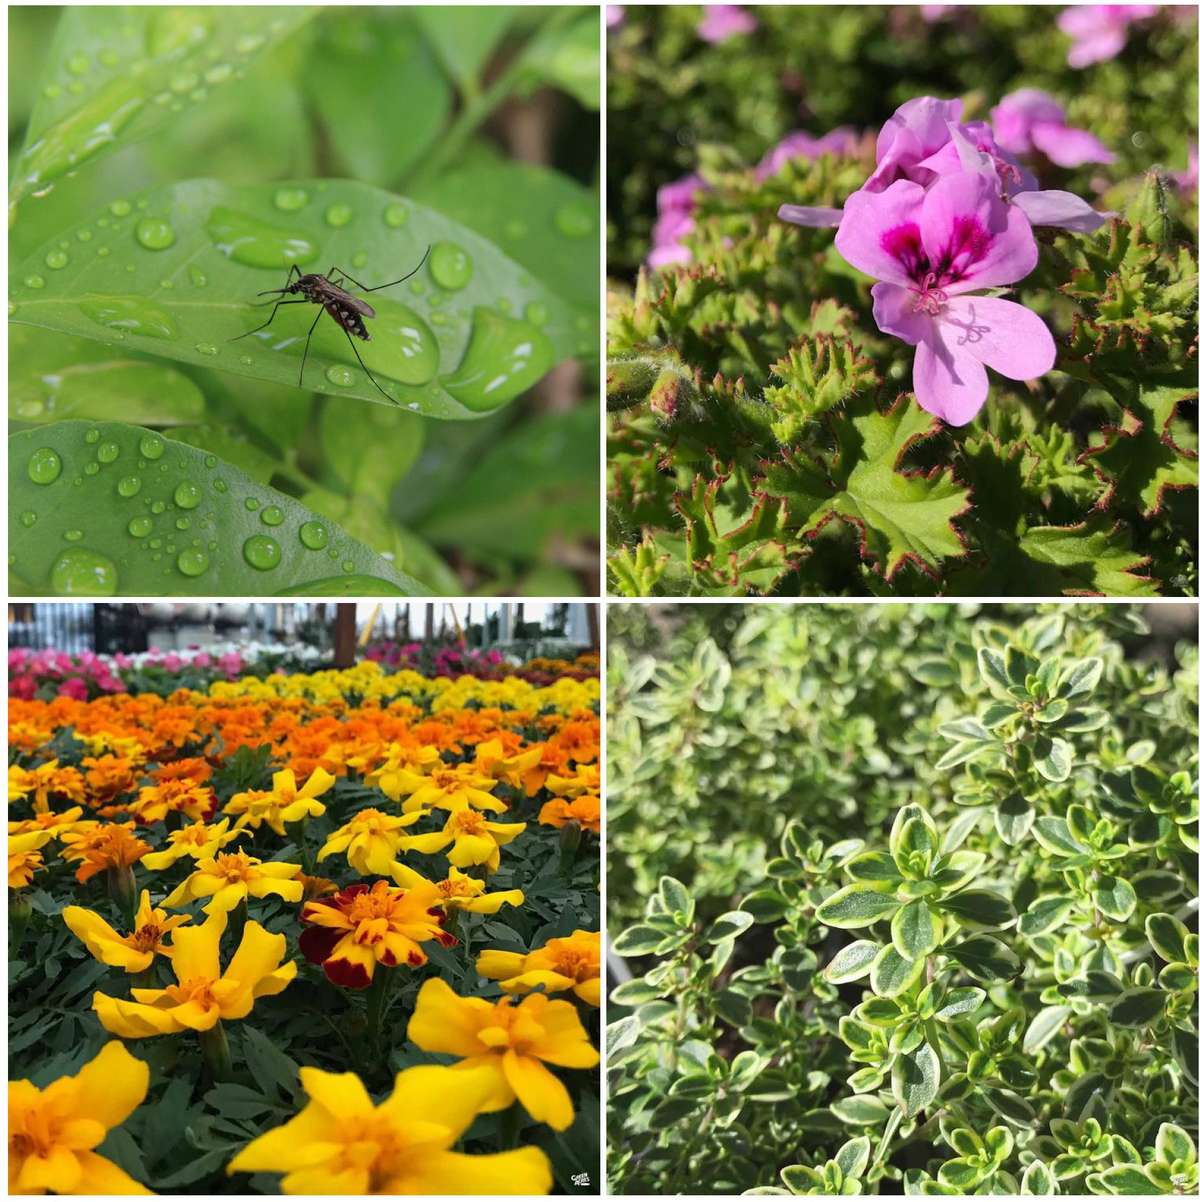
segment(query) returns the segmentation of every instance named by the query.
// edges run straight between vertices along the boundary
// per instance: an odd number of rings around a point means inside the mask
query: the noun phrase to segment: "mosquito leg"
[[[285,284],[282,288],[261,291],[255,295],[262,296],[283,293],[287,292],[292,283],[292,271],[296,272],[297,279],[301,278],[301,274],[298,267],[293,263],[289,269]]]
[[[299,387],[303,388],[303,374],[313,332],[317,323],[325,311],[322,307],[318,312],[307,335],[305,347],[303,355],[298,384]]]
[[[233,338],[228,341],[235,341],[255,333],[269,326],[273,320],[278,308],[285,305],[302,304],[310,303],[306,300],[300,300],[282,300],[275,303],[271,316],[262,325]]]
[[[344,331],[351,347],[360,365],[365,373],[375,386],[388,401],[393,404],[400,404],[384,390],[383,390],[368,368],[367,369],[355,344],[349,333]]]
[[[386,284],[373,287],[368,287],[351,277],[341,268],[331,266],[330,273],[336,271],[362,291],[371,292],[394,286],[410,278],[418,272],[424,264],[431,251],[431,246],[427,248],[420,261],[414,269],[399,279]]]

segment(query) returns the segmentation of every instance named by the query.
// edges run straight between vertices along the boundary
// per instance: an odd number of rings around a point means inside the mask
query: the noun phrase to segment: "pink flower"
[[[694,229],[693,215],[697,196],[708,187],[700,176],[693,174],[661,187],[657,192],[658,217],[652,233],[653,246],[647,260],[648,265],[655,268],[674,263],[688,263],[691,258],[691,252],[680,240]]]
[[[1003,202],[994,181],[979,173],[962,173],[941,178],[927,191],[913,181],[897,181],[880,193],[860,191],[849,197],[835,244],[845,260],[881,281],[872,288],[875,320],[880,329],[916,347],[913,374],[915,397],[923,408],[955,426],[968,423],[985,403],[988,387],[985,365],[1012,379],[1032,379],[1052,369],[1056,352],[1053,336],[1039,317],[1021,305],[998,298],[967,294],[1020,280],[1035,267],[1039,252],[1028,220],[1021,211]]]
[[[1126,45],[1128,25],[1153,16],[1158,12],[1158,5],[1078,5],[1069,7],[1059,14],[1057,21],[1058,28],[1072,39],[1073,43],[1067,55],[1068,64],[1077,69],[1115,57]]]
[[[210,666],[212,662],[211,657],[206,653],[202,652],[195,656],[192,662],[193,666],[197,668],[206,668]]]
[[[777,173],[786,162],[796,158],[816,159],[825,154],[841,155],[853,153],[856,142],[855,131],[848,127],[838,127],[818,139],[804,131],[794,131],[786,136],[764,156],[756,169],[756,179],[763,180]]]
[[[953,4],[922,4],[920,8],[921,15],[924,21],[929,24],[936,23],[940,21],[960,6]]]
[[[704,41],[715,44],[720,43],[733,36],[751,33],[759,26],[754,16],[737,5],[709,5],[704,7],[704,16],[697,30],[698,36]]]
[[[169,672],[177,672],[183,665],[183,661],[177,654],[170,653],[162,658],[162,667]]]
[[[1067,126],[1064,112],[1047,93],[1034,88],[1022,88],[1008,95],[991,111],[996,140],[1013,154],[1027,154],[1037,149],[1053,162],[1064,167],[1074,167],[1087,162],[1112,163],[1116,157],[1093,134]]]
[[[607,28],[614,28],[623,23],[626,14],[623,6],[619,5],[608,5],[605,10],[605,20]]]
[[[88,689],[86,683],[80,678],[73,678],[62,682],[57,693],[61,697],[68,697],[78,700],[86,700],[88,696]]]
[[[1170,173],[1179,189],[1184,192],[1194,192],[1197,187],[1197,144],[1193,141],[1188,148],[1188,165],[1186,171]]]

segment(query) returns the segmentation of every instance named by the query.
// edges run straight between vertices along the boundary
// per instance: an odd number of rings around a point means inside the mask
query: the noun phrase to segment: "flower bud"
[[[1170,219],[1163,177],[1157,168],[1152,168],[1146,173],[1141,187],[1128,207],[1127,218],[1131,225],[1140,226],[1146,241],[1158,245],[1167,242],[1170,237]]]

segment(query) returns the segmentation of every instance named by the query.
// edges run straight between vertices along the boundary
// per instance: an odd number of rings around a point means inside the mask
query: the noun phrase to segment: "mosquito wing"
[[[334,305],[359,314],[365,318],[374,318],[376,313],[373,307],[358,297],[335,284],[325,281],[322,287],[321,302],[326,305]]]

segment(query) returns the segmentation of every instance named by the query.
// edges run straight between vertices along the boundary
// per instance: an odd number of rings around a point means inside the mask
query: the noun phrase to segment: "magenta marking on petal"
[[[880,244],[884,252],[901,264],[911,279],[920,280],[928,273],[929,265],[922,242],[919,226],[911,222],[887,230],[881,235]]]
[[[957,215],[954,220],[950,238],[942,253],[936,272],[941,283],[951,283],[963,278],[974,264],[985,258],[992,244],[993,237],[980,223],[974,215]]]

